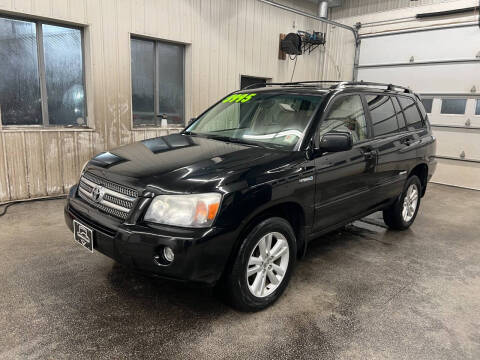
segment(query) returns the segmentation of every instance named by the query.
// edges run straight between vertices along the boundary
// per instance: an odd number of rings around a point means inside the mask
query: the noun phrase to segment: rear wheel
[[[240,248],[232,268],[226,279],[226,286],[229,302],[236,308],[242,311],[258,311],[270,305],[280,297],[288,284],[296,258],[296,242],[293,230],[289,223],[283,218],[274,217],[265,220],[255,226],[247,236]]]
[[[421,194],[421,183],[418,177],[414,175],[409,178],[408,179],[402,194],[391,207],[383,211],[383,217],[386,224],[391,228],[397,230],[404,230],[410,227],[417,215],[420,204]]]

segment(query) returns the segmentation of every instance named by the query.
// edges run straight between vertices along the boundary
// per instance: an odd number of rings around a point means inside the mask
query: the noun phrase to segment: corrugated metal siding
[[[81,165],[94,154],[127,143],[179,131],[175,129],[153,129],[131,130],[130,33],[186,44],[186,119],[195,116],[219,98],[239,87],[240,74],[271,78],[275,81],[289,81],[293,67],[293,61],[278,61],[278,34],[298,30],[324,30],[323,26],[314,20],[295,15],[254,0],[17,0],[0,0],[0,10],[26,17],[33,16],[60,22],[64,21],[86,26],[85,37],[89,123],[94,128],[90,131],[70,129],[0,129],[0,202],[65,193],[76,181]],[[311,55],[299,57],[294,80],[317,79],[323,75],[322,52],[318,51]],[[326,64],[326,69],[334,68],[333,64]]]
[[[385,21],[406,18],[410,18],[399,22],[378,24],[374,26],[362,26],[360,34],[433,26],[458,21],[475,21],[479,15],[467,14],[460,14],[456,18],[446,17],[432,19],[420,22],[414,18],[416,13],[423,12],[428,12],[448,10],[458,8],[474,6],[478,4],[478,0],[421,0],[417,1],[401,0],[344,0],[342,7],[330,9],[330,17],[339,22],[352,26],[359,22],[363,24],[371,22]],[[348,32],[334,27],[328,27],[327,40],[327,55],[325,61],[324,79],[338,79],[351,80],[353,76],[354,43],[353,38]],[[339,69],[342,76],[338,77]]]
[[[343,0],[343,3],[341,7],[331,9],[330,15],[332,19],[338,19],[369,14],[410,7],[416,7],[457,1],[459,0],[420,0],[416,1],[408,0]]]

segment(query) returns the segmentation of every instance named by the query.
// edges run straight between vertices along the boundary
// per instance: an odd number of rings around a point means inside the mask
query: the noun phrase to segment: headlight
[[[222,195],[218,193],[206,193],[204,194],[172,195],[160,195],[155,197],[147,210],[144,220],[152,222],[170,225],[186,227],[207,227],[211,226],[217,215],[220,205]]]
[[[83,174],[85,169],[89,162],[88,160],[82,167],[80,174],[80,178]]]

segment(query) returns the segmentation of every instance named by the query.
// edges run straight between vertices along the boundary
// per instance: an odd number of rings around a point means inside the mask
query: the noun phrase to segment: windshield
[[[228,141],[262,144],[275,146],[283,149],[292,150],[301,138],[315,110],[322,100],[322,96],[287,94],[277,94],[269,92],[263,93],[239,93],[229,96],[205,113],[185,131],[190,134],[210,137]]]

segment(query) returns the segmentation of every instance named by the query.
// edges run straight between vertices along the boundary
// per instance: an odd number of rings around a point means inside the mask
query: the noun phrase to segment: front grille
[[[135,201],[138,197],[138,193],[137,190],[115,183],[87,172],[82,175],[80,181],[78,191],[79,196],[88,204],[108,214],[121,219],[126,219],[133,207]]]
[[[115,183],[87,172],[85,172],[82,177],[96,184],[101,185],[108,189],[116,192],[133,198],[137,198],[138,194],[137,190]]]

